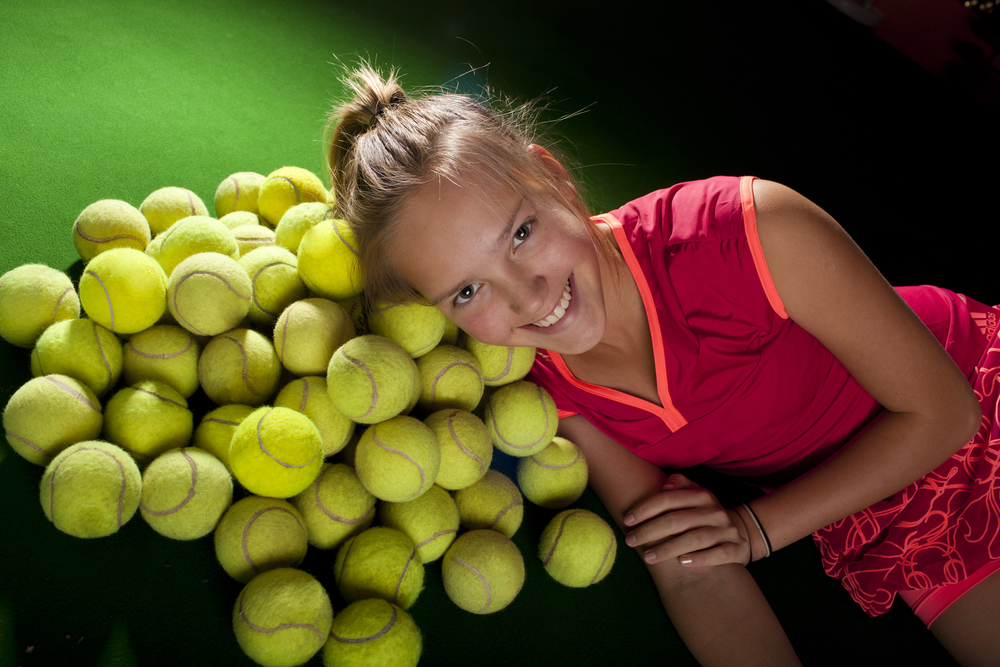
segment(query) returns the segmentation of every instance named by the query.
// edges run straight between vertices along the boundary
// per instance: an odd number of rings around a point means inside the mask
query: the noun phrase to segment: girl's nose
[[[512,285],[509,301],[511,310],[517,315],[534,318],[530,321],[544,318],[548,313],[543,311],[546,305],[546,282],[542,276],[518,275]]]

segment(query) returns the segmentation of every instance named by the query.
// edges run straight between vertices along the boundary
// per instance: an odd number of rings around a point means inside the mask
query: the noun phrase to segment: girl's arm
[[[687,646],[702,665],[795,665],[799,663],[787,638],[764,597],[745,568],[737,564],[692,569],[683,567],[673,558],[658,563],[647,565],[670,619]],[[637,502],[659,491],[668,480],[662,470],[650,463],[637,457],[600,432],[582,417],[575,416],[560,420],[560,434],[578,445],[587,457],[591,485],[620,528],[624,529],[623,516]]]
[[[776,491],[751,503],[775,550],[897,492],[938,466],[971,439],[981,422],[981,409],[967,380],[939,343],[842,229],[831,217],[799,194],[774,182],[754,181],[759,239],[772,279],[790,317],[827,347],[886,410],[836,455],[822,465]],[[636,527],[627,542],[646,546],[646,561],[677,560],[695,566],[747,561],[747,544],[727,531],[737,522],[732,513],[703,511],[706,491],[686,489],[659,493],[634,507],[625,523]],[[751,524],[750,543],[755,559],[763,555],[764,543]]]

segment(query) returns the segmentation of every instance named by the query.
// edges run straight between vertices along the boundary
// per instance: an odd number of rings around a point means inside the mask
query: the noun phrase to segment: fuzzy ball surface
[[[236,429],[230,447],[230,464],[235,478],[252,494],[276,498],[286,498],[299,494],[309,486],[319,473],[323,463],[322,437],[309,417],[288,408],[264,406],[254,411]]]
[[[610,525],[595,513],[580,509],[570,509],[557,514],[546,527],[539,539],[538,554],[547,573],[561,584],[571,587],[587,587],[604,579],[613,567],[617,551],[616,535]]]
[[[90,204],[80,214],[73,225],[73,241],[79,255],[85,263],[107,250],[121,247],[144,251],[151,239],[151,232],[148,222],[141,212],[129,203],[119,200],[107,199]]]
[[[246,583],[259,574],[276,568],[295,567],[302,562],[308,547],[306,527],[302,516],[294,506],[285,500],[255,496],[247,496],[232,504],[222,516],[214,533],[214,546],[217,559],[227,574],[239,582]]]
[[[160,265],[142,251],[132,248],[114,248],[99,254],[86,265],[79,284],[79,294],[82,307],[90,318],[115,333],[128,335],[140,332],[156,324],[166,311],[167,277]]]
[[[447,595],[458,607],[475,614],[490,614],[507,607],[516,598],[523,586],[525,578],[525,570],[523,558],[518,548],[510,539],[493,530],[473,530],[460,536],[446,553],[442,562],[442,577]]]
[[[356,335],[354,325],[346,311],[334,301],[318,297],[298,299],[284,307],[274,328],[274,345],[283,366],[296,375],[326,375],[333,355],[340,347]]]
[[[414,403],[414,395],[419,383],[419,372],[413,359],[395,342],[380,336],[369,335],[355,337],[342,345],[331,358],[327,370],[328,390],[332,403],[342,414],[359,423],[372,424],[387,420],[400,414]]]
[[[487,429],[481,419],[470,412],[457,409],[445,409],[432,413],[423,422],[432,429],[437,437],[441,454],[441,463],[435,483],[447,490],[456,490],[464,488],[480,480],[489,469],[492,462],[494,449]]]
[[[417,667],[422,651],[422,635],[411,615],[399,607],[379,598],[370,598],[352,603],[338,613],[331,627],[330,637],[324,646],[322,655],[325,667],[373,667],[377,665],[391,665],[395,667]]]
[[[319,430],[323,439],[324,456],[329,457],[343,450],[350,441],[355,431],[355,423],[335,409],[329,398],[326,378],[319,376],[307,376],[292,381],[285,385],[274,399],[274,405],[289,408],[302,413],[311,419]]]
[[[252,283],[246,270],[233,258],[214,252],[204,252],[189,256],[177,265],[168,280],[168,306],[170,313],[181,326],[198,336],[215,336],[240,325],[250,310],[252,294]]]
[[[166,231],[178,220],[191,216],[208,216],[208,210],[201,198],[193,192],[185,188],[172,186],[168,186],[157,190],[148,195],[138,208],[149,224],[152,235],[156,236]]]
[[[27,264],[15,268],[0,276],[0,337],[18,347],[31,348],[47,327],[59,321],[78,318],[80,314],[80,302],[71,280],[65,273],[41,264]]]
[[[333,549],[339,547],[346,540],[371,526],[376,515],[376,498],[368,492],[360,482],[353,468],[345,463],[326,463],[313,483],[303,492],[290,500],[304,517],[310,544],[321,549]]]
[[[470,412],[476,409],[483,395],[484,388],[482,371],[478,361],[472,354],[458,347],[449,345],[439,345],[419,358],[417,364],[421,379],[421,387],[417,405],[429,412],[449,408],[456,408]]]
[[[333,219],[320,222],[304,233],[298,246],[298,267],[300,275],[311,291],[319,296],[335,300],[343,300],[359,294],[363,291],[363,282],[356,240],[347,222],[343,220]]]
[[[558,425],[558,413],[553,399],[545,389],[533,383],[523,380],[502,387],[491,395],[484,413],[484,422],[487,426],[494,444],[500,450],[512,456],[519,457],[529,456],[543,450],[555,436]]]
[[[551,509],[561,509],[567,507],[580,498],[586,487],[588,480],[588,465],[582,451],[572,442],[557,435],[543,450],[529,457],[523,457],[518,460],[517,475],[518,484],[525,498],[537,505]]]
[[[382,500],[392,502],[401,502],[415,499],[431,488],[437,476],[440,464],[440,450],[436,437],[429,427],[413,417],[399,416],[368,427],[359,440],[355,453],[355,466],[360,481],[371,494]]]
[[[188,331],[176,325],[161,324],[153,326],[130,337],[123,347],[123,378],[126,383],[133,384],[142,380],[155,380],[169,385],[185,398],[190,398],[200,386],[197,373],[197,368],[201,347],[197,339]]]
[[[55,455],[75,443],[99,438],[104,420],[101,404],[87,385],[73,378],[62,375],[48,375],[30,380],[15,391],[4,408],[2,422],[7,441],[15,451],[30,462],[40,465],[47,465]]]
[[[308,170],[299,167],[285,166],[274,171],[267,175],[260,187],[258,195],[258,212],[272,228],[276,227],[288,209],[302,203],[309,202],[332,203],[330,194],[318,177]]]
[[[216,216],[220,219],[234,212],[248,212],[256,216],[258,212],[258,204],[259,190],[265,179],[264,175],[254,172],[238,172],[230,175],[221,182],[215,192],[214,201]]]
[[[207,452],[193,447],[183,447],[162,453],[144,470],[140,508],[140,512],[147,523],[159,534],[177,540],[193,540],[211,533],[216,527],[221,517],[231,504],[233,493],[232,479],[224,464]]]
[[[165,451],[189,445],[193,429],[193,416],[184,397],[166,384],[153,380],[142,380],[133,385],[121,388],[106,402],[103,437],[126,450],[142,465],[148,464]]]
[[[218,406],[236,403],[259,406],[270,400],[277,392],[281,378],[281,365],[270,339],[253,329],[237,328],[216,336],[205,346],[198,363],[198,377],[205,394]]]
[[[491,468],[479,481],[455,492],[454,499],[460,515],[462,526],[468,530],[485,529],[494,530],[512,538],[522,523],[524,511],[522,494],[513,481],[501,472]]]
[[[377,526],[368,529],[349,539],[339,548],[334,565],[334,575],[342,597],[351,602],[368,598],[379,598],[384,599],[406,610],[414,604],[423,588],[424,580],[424,567],[411,540],[403,532],[390,528]]]
[[[369,313],[369,326],[372,333],[383,336],[395,341],[409,353],[411,357],[418,358],[433,350],[440,342],[445,332],[446,319],[442,311],[433,306],[418,303],[390,304],[381,303],[376,305]]]
[[[123,353],[121,341],[111,331],[90,319],[67,319],[55,323],[47,328],[39,338],[31,354],[31,369],[34,377],[52,374],[68,375],[84,382],[99,399],[119,381],[123,366]]]
[[[426,493],[413,500],[397,503],[386,502],[380,505],[378,513],[380,524],[404,532],[414,543],[422,562],[426,564],[440,558],[455,539],[460,525],[460,517],[454,500],[447,491],[434,484]]]
[[[292,304],[308,296],[308,291],[298,274],[296,257],[286,249],[274,246],[265,246],[241,255],[239,263],[246,270],[251,282],[251,303],[248,315],[251,321],[260,325],[271,326],[286,308]]]

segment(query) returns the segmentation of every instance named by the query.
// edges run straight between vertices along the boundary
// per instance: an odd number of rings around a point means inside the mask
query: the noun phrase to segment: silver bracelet
[[[764,558],[771,556],[772,550],[769,539],[758,518],[754,512],[747,503],[743,503],[742,506],[751,517],[759,532],[765,544],[766,551],[763,557]]]

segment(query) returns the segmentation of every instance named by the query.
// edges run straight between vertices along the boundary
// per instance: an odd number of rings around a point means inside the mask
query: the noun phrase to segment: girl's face
[[[494,345],[539,347],[567,355],[580,354],[594,347],[604,337],[607,321],[598,254],[582,220],[550,196],[524,198],[503,186],[494,186],[488,204],[474,192],[441,178],[422,187],[411,197],[400,222],[395,264],[414,288],[473,338]]]

